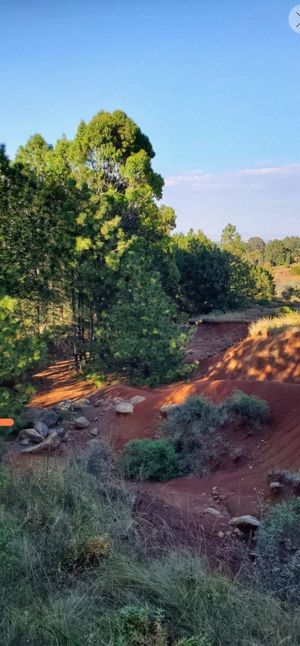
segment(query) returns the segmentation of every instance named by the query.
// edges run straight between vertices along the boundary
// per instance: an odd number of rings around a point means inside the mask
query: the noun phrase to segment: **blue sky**
[[[300,36],[290,29],[287,16],[297,0],[66,0],[0,0],[1,37],[0,42],[0,141],[6,143],[9,156],[35,132],[40,132],[52,144],[63,132],[72,137],[80,119],[88,119],[101,109],[124,109],[150,138],[156,151],[155,167],[166,179],[164,201],[176,208],[179,229],[200,228],[216,240],[227,221],[235,222],[245,238],[255,233],[267,238],[300,232],[300,152],[299,139],[300,117]]]

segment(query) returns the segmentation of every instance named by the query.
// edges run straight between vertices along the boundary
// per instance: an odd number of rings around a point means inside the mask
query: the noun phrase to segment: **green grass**
[[[255,590],[210,571],[200,555],[181,551],[167,553],[162,550],[156,556],[145,551],[142,528],[133,516],[134,494],[111,472],[109,455],[100,451],[98,458],[105,461],[107,469],[95,468],[97,457],[73,461],[65,470],[48,464],[30,474],[12,474],[2,466],[0,474],[0,540],[1,556],[0,579],[0,626],[2,646],[172,646],[180,644],[186,646],[277,646],[284,643],[293,646],[300,643],[300,623],[298,610],[286,609],[277,602]]]

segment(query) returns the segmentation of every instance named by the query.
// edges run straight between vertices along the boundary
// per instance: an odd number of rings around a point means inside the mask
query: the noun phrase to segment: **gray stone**
[[[30,439],[27,437],[24,438],[19,441],[20,445],[25,446],[31,445],[30,444]]]
[[[277,493],[280,489],[281,491],[282,487],[281,483],[277,481],[274,481],[269,484],[269,486],[270,490],[274,493]]]
[[[73,409],[76,410],[81,410],[84,408],[88,407],[90,404],[90,400],[86,398],[82,398],[77,400],[73,403]]]
[[[90,435],[95,436],[99,435],[98,434],[98,429],[94,427],[95,428],[91,428],[89,431]]]
[[[82,416],[80,417],[78,417],[75,421],[76,428],[81,429],[82,429],[86,428],[90,426],[90,422],[88,421],[86,417]]]
[[[136,395],[129,399],[129,402],[134,406],[145,401],[146,398],[144,396]]]
[[[208,507],[205,509],[205,513],[209,513],[210,514],[218,517],[222,516],[221,512],[218,510],[212,507]]]
[[[60,444],[60,440],[56,432],[51,431],[46,439],[44,440],[40,443],[36,445],[28,447],[22,450],[22,453],[29,453],[38,452],[42,450],[49,449],[56,449],[58,448]]]
[[[36,444],[42,442],[44,439],[43,435],[42,435],[34,428],[30,428],[26,429],[22,429],[19,434],[18,437],[20,441],[26,439],[24,438],[28,438],[30,442],[32,442]]]
[[[254,529],[258,528],[261,524],[259,520],[255,517],[250,515],[241,515],[243,516],[235,517],[233,518],[229,521],[231,526],[232,525],[238,527],[248,527]]]
[[[65,428],[63,427],[55,427],[51,429],[51,432],[56,432],[59,438],[62,439],[64,437],[65,433]]]
[[[128,401],[122,400],[121,401],[117,401],[115,404],[115,411],[120,414],[132,414],[134,409],[133,405]]]
[[[50,409],[43,409],[37,413],[36,421],[40,421],[47,425],[49,427],[51,427],[55,425],[59,420],[59,416],[54,410]]]
[[[43,422],[39,420],[37,420],[34,424],[34,428],[45,438],[48,436],[49,432],[48,426]]]
[[[56,408],[62,412],[66,412],[71,410],[73,406],[73,401],[69,399],[68,399],[61,402],[56,405]]]

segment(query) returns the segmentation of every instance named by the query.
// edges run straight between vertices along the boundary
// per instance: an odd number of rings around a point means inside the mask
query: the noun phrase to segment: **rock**
[[[78,417],[75,421],[76,428],[81,429],[82,429],[86,428],[90,426],[90,422],[88,421],[86,417],[82,416],[80,417]]]
[[[56,432],[59,438],[62,439],[65,435],[65,428],[63,427],[55,427],[51,429],[51,432]]]
[[[73,403],[73,409],[76,410],[81,410],[86,407],[90,405],[90,400],[86,398],[83,398],[79,399]]]
[[[220,517],[221,515],[222,517],[222,513],[218,510],[212,507],[208,507],[205,509],[205,513],[208,513],[212,515]]]
[[[218,537],[222,539],[222,537],[223,539],[225,535],[223,531],[219,531],[218,533]]]
[[[259,520],[253,516],[249,515],[241,515],[243,516],[235,517],[233,518],[229,521],[231,525],[239,527],[246,527],[254,529],[258,528],[261,524]]]
[[[177,409],[177,405],[173,404],[168,404],[170,405],[165,405],[160,408],[160,412],[163,416],[167,416],[173,411]]]
[[[98,429],[94,427],[95,428],[91,428],[89,431],[89,433],[93,436],[97,436],[98,434]]]
[[[133,405],[128,401],[120,400],[122,401],[117,401],[115,404],[115,411],[120,414],[132,414],[134,409]]]
[[[46,449],[54,449],[58,448],[60,444],[60,440],[56,432],[51,431],[46,439],[44,440],[40,443],[36,445],[28,447],[22,450],[22,453],[31,453],[40,451]]]
[[[41,409],[38,413],[36,419],[36,421],[40,421],[47,425],[49,427],[51,427],[55,425],[59,420],[59,415],[52,409]]]
[[[22,439],[19,441],[20,445],[25,446],[31,445],[30,444],[30,439],[27,437],[28,438],[24,437],[26,438]]]
[[[276,494],[277,493],[282,489],[282,487],[281,483],[277,481],[272,481],[274,482],[270,482],[269,487],[272,493]]]
[[[133,406],[143,402],[146,398],[144,396],[136,395],[129,399],[129,401]]]
[[[66,412],[71,410],[73,406],[73,401],[69,399],[68,399],[61,402],[56,405],[56,409],[57,409],[62,412]]]
[[[101,398],[103,399],[98,399],[94,402],[94,406],[96,407],[100,407],[106,410],[113,408],[115,401],[113,402],[111,399],[107,398],[105,399]],[[117,401],[122,401],[121,399],[117,398]]]
[[[44,439],[48,436],[49,432],[48,426],[43,422],[38,420],[34,424],[34,428],[42,435]]]
[[[29,440],[29,442],[31,442],[36,443],[34,444],[41,443],[45,438],[34,428],[29,428],[27,429],[22,429],[19,434],[18,437],[19,440],[24,440],[25,438]]]

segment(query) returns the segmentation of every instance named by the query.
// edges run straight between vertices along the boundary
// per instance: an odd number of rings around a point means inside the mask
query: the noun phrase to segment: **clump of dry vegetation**
[[[260,336],[276,334],[287,331],[292,332],[300,332],[300,311],[288,311],[287,313],[283,313],[278,315],[279,316],[262,318],[255,322],[251,323],[249,330],[250,336]]]

